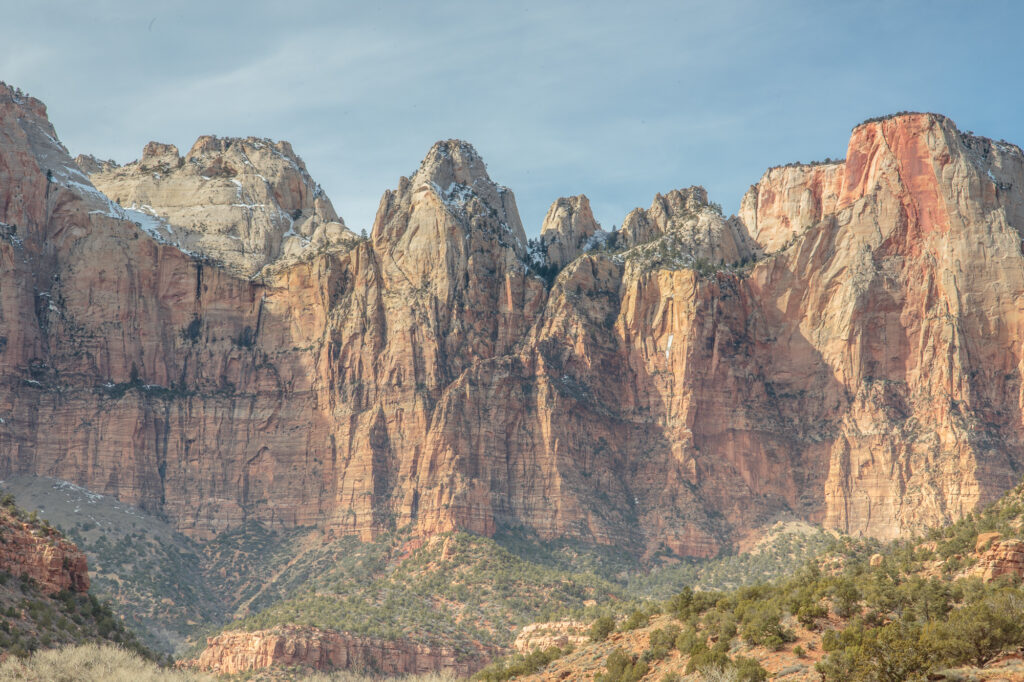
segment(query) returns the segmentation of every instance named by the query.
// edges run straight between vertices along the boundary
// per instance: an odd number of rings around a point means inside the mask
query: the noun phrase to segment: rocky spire
[[[608,236],[600,227],[593,215],[588,198],[584,194],[575,196],[559,198],[551,206],[544,220],[541,230],[540,238],[548,263],[557,268],[563,267],[586,249],[590,240],[597,235],[599,240]]]

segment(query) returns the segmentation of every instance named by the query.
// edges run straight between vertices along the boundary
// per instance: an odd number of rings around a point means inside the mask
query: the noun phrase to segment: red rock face
[[[401,641],[389,641],[351,635],[312,627],[283,626],[268,630],[249,632],[231,631],[208,639],[206,648],[192,665],[201,669],[228,675],[263,669],[273,666],[298,666],[321,671],[344,669],[364,670],[390,676],[445,672],[466,678],[483,667],[492,653],[481,651],[479,656],[459,657],[454,650],[445,647],[434,648]]]
[[[65,590],[80,592],[88,592],[89,582],[86,557],[74,544],[65,540],[56,533],[22,522],[6,511],[0,511],[0,569],[16,577],[26,575],[38,584],[44,593],[52,594]]]
[[[1003,575],[1024,576],[1024,542],[1017,540],[996,540],[980,558],[972,573],[980,577],[986,582],[993,580]]]
[[[56,141],[40,103],[0,90],[0,397],[0,474],[52,475],[165,515],[186,532],[203,539],[251,519],[279,529],[307,525],[366,537],[408,523],[424,534],[458,528],[490,535],[500,524],[525,525],[541,534],[693,556],[715,555],[740,530],[794,515],[849,532],[891,537],[959,516],[1011,487],[1024,460],[1021,376],[1024,196],[1024,157],[1016,147],[962,135],[943,117],[910,114],[856,128],[845,163],[771,170],[744,202],[745,226],[709,211],[698,188],[664,197],[630,223],[673,238],[693,256],[746,253],[748,230],[770,254],[743,272],[730,267],[703,273],[676,263],[654,268],[641,257],[583,254],[565,267],[550,287],[526,269],[526,240],[511,191],[493,183],[472,147],[454,140],[434,145],[419,171],[383,196],[370,240],[264,270],[246,280],[153,238],[90,186]],[[154,146],[152,158],[177,154]]]
[[[842,162],[809,166],[785,166],[768,170],[757,185],[752,187],[742,201],[739,215],[753,237],[763,249],[769,252],[777,251],[806,229],[815,225],[824,217],[834,212],[845,181],[845,168]]]

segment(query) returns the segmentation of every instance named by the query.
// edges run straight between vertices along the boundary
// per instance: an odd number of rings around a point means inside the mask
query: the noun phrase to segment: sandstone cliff
[[[278,254],[286,225],[273,216],[242,225],[236,180],[269,206],[301,211],[309,241],[335,216],[284,145],[203,138],[184,159],[168,146],[153,145],[129,170],[89,165],[120,206],[95,188],[58,143],[41,104],[4,88],[0,95],[0,474],[41,474],[62,478],[164,515],[192,537],[208,537],[250,519],[278,529],[306,525],[368,537],[399,524],[427,533],[459,528],[489,535],[500,525],[525,525],[542,534],[697,556],[714,555],[742,529],[794,515],[849,532],[888,537],[959,516],[1012,485],[1024,463],[1021,376],[1024,198],[1024,155],[1014,146],[961,134],[945,117],[913,113],[856,127],[845,163],[772,170],[748,196],[739,218],[724,218],[700,188],[671,192],[627,216],[614,253],[568,251],[550,284],[535,272],[512,192],[493,182],[472,146],[455,140],[435,144],[417,172],[383,195],[370,239],[310,252],[245,277]],[[576,246],[591,226],[581,199],[553,219]],[[205,259],[228,232],[245,238],[236,268],[222,268]],[[198,209],[179,194],[187,188],[199,196]],[[215,223],[188,222],[208,211]]]
[[[221,674],[231,675],[277,666],[293,666],[320,671],[352,669],[391,676],[410,675],[441,672],[467,677],[486,665],[488,652],[482,650],[474,655],[460,656],[451,648],[433,648],[404,641],[390,641],[367,637],[361,637],[313,627],[283,626],[275,629],[251,632],[230,631],[208,639],[206,649],[190,665]]]
[[[739,216],[759,246],[769,252],[774,252],[789,244],[805,230],[810,228],[835,211],[845,174],[845,165],[841,162],[823,164],[786,166],[770,169],[756,185],[752,186],[741,202]]]

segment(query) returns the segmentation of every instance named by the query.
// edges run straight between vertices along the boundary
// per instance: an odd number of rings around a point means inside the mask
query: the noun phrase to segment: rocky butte
[[[426,534],[458,528],[486,535],[511,524],[554,536],[690,556],[713,556],[738,535],[782,518],[797,517],[851,533],[889,538],[960,516],[1012,486],[1024,466],[1024,393],[1021,350],[1024,339],[1024,156],[1018,147],[959,132],[949,119],[935,114],[906,114],[863,123],[853,130],[845,162],[772,168],[748,192],[737,217],[725,218],[701,188],[674,190],[629,214],[618,232],[601,231],[584,196],[556,200],[537,241],[527,240],[512,191],[492,181],[473,147],[456,139],[436,143],[415,173],[384,194],[368,240],[351,234],[288,145],[265,140],[200,138],[184,157],[171,145],[148,144],[139,161],[123,166],[68,154],[49,123],[42,103],[3,86],[0,103],[0,475],[35,474],[65,479],[163,516],[199,540],[254,520],[274,529],[316,525],[329,534],[369,537],[398,525]]]

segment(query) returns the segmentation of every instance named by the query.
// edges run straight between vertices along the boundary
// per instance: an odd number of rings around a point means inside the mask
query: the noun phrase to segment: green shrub
[[[562,656],[564,652],[557,647],[550,647],[544,650],[537,649],[526,655],[517,655],[510,658],[494,662],[474,675],[473,679],[485,682],[503,682],[512,678],[536,673],[550,663]]]
[[[775,606],[766,605],[753,609],[747,613],[747,617],[741,628],[740,633],[744,640],[751,644],[763,646],[772,649],[779,649],[784,643],[795,640],[794,634],[780,624],[781,613]]]
[[[739,656],[733,660],[733,665],[735,669],[737,682],[764,682],[768,676],[767,671],[761,666],[759,662],[751,658]]]
[[[636,610],[621,624],[620,631],[631,631],[646,626],[649,621],[649,616],[644,611]]]
[[[922,641],[925,646],[936,653],[937,657],[949,665],[969,664],[981,667],[1007,649],[1019,647],[1024,641],[1024,600],[1019,594],[1005,593],[990,597],[978,603],[967,604],[960,608],[953,610],[947,621],[928,624],[922,635]]]
[[[615,630],[615,621],[613,617],[609,615],[603,615],[594,621],[588,633],[591,641],[597,642],[605,640],[610,633]]]
[[[675,647],[676,641],[682,630],[677,625],[672,625],[665,628],[660,628],[656,629],[650,633],[649,640],[651,648],[665,648],[666,651]]]
[[[706,648],[703,637],[698,636],[697,631],[692,627],[687,627],[680,632],[677,636],[674,643],[675,648],[684,654],[689,655],[702,648]]]
[[[616,648],[609,655],[606,662],[606,673],[595,675],[594,682],[636,682],[649,672],[647,663],[627,654],[620,648]]]
[[[719,669],[720,670],[727,669],[731,667],[732,662],[727,653],[719,650],[705,648],[704,650],[691,656],[686,668],[686,673],[689,674],[699,671],[703,673],[709,670]]]

